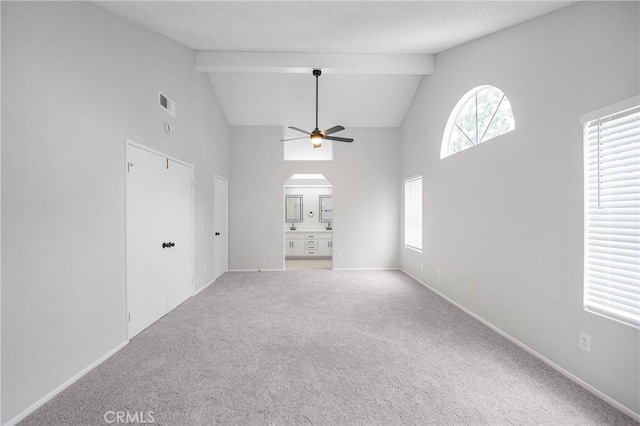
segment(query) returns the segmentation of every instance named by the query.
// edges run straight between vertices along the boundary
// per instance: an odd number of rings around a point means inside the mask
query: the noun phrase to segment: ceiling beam
[[[408,54],[334,53],[259,52],[224,51],[196,51],[196,67],[200,72],[269,73],[310,73],[314,69],[321,69],[323,73],[342,74],[398,75],[427,75],[434,71],[434,55]]]

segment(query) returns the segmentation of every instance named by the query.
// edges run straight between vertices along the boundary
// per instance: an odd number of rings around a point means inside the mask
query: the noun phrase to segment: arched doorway
[[[286,270],[323,269],[332,269],[333,261],[333,187],[330,181],[322,174],[307,174],[294,174],[285,181],[284,186],[285,219],[284,246],[284,264]]]

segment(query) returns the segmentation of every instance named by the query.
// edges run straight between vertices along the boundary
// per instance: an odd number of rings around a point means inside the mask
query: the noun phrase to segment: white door
[[[126,212],[126,277],[127,283],[128,337],[133,337],[173,309],[193,294],[193,168],[172,160],[161,154],[127,143]]]
[[[126,214],[126,269],[128,309],[129,313],[129,337],[134,336],[167,313],[167,274],[165,258],[166,249],[162,247],[163,239],[166,234],[166,196],[162,190],[166,176],[165,170],[166,158],[127,144]]]
[[[192,239],[193,231],[192,195],[193,181],[193,168],[168,159],[166,171],[167,175],[166,187],[167,239],[171,246],[165,250],[167,266],[167,280],[168,284],[167,295],[168,311],[172,310],[183,302],[193,294],[193,280],[192,259],[193,243]]]
[[[214,237],[215,241],[214,250],[215,261],[214,265],[215,273],[214,279],[216,279],[228,270],[228,192],[228,180],[222,177],[216,176],[214,186]]]

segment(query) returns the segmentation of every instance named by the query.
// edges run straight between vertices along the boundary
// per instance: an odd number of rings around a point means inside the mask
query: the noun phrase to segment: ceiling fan
[[[281,141],[289,141],[310,138],[314,148],[321,148],[323,140],[327,140],[350,143],[353,142],[353,138],[348,138],[329,136],[329,135],[346,129],[342,126],[338,125],[322,131],[318,129],[318,79],[321,74],[321,69],[314,69],[313,74],[316,78],[316,122],[315,129],[311,132],[295,127],[289,126],[289,128],[305,134],[309,136],[282,139]]]

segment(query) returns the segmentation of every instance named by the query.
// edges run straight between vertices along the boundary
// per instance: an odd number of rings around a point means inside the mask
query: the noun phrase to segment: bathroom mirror
[[[319,222],[327,223],[332,221],[332,209],[333,211],[332,202],[332,195],[320,195],[319,198],[320,209],[320,213]]]
[[[285,222],[290,223],[302,222],[303,220],[302,216],[303,206],[303,195],[285,195]]]

